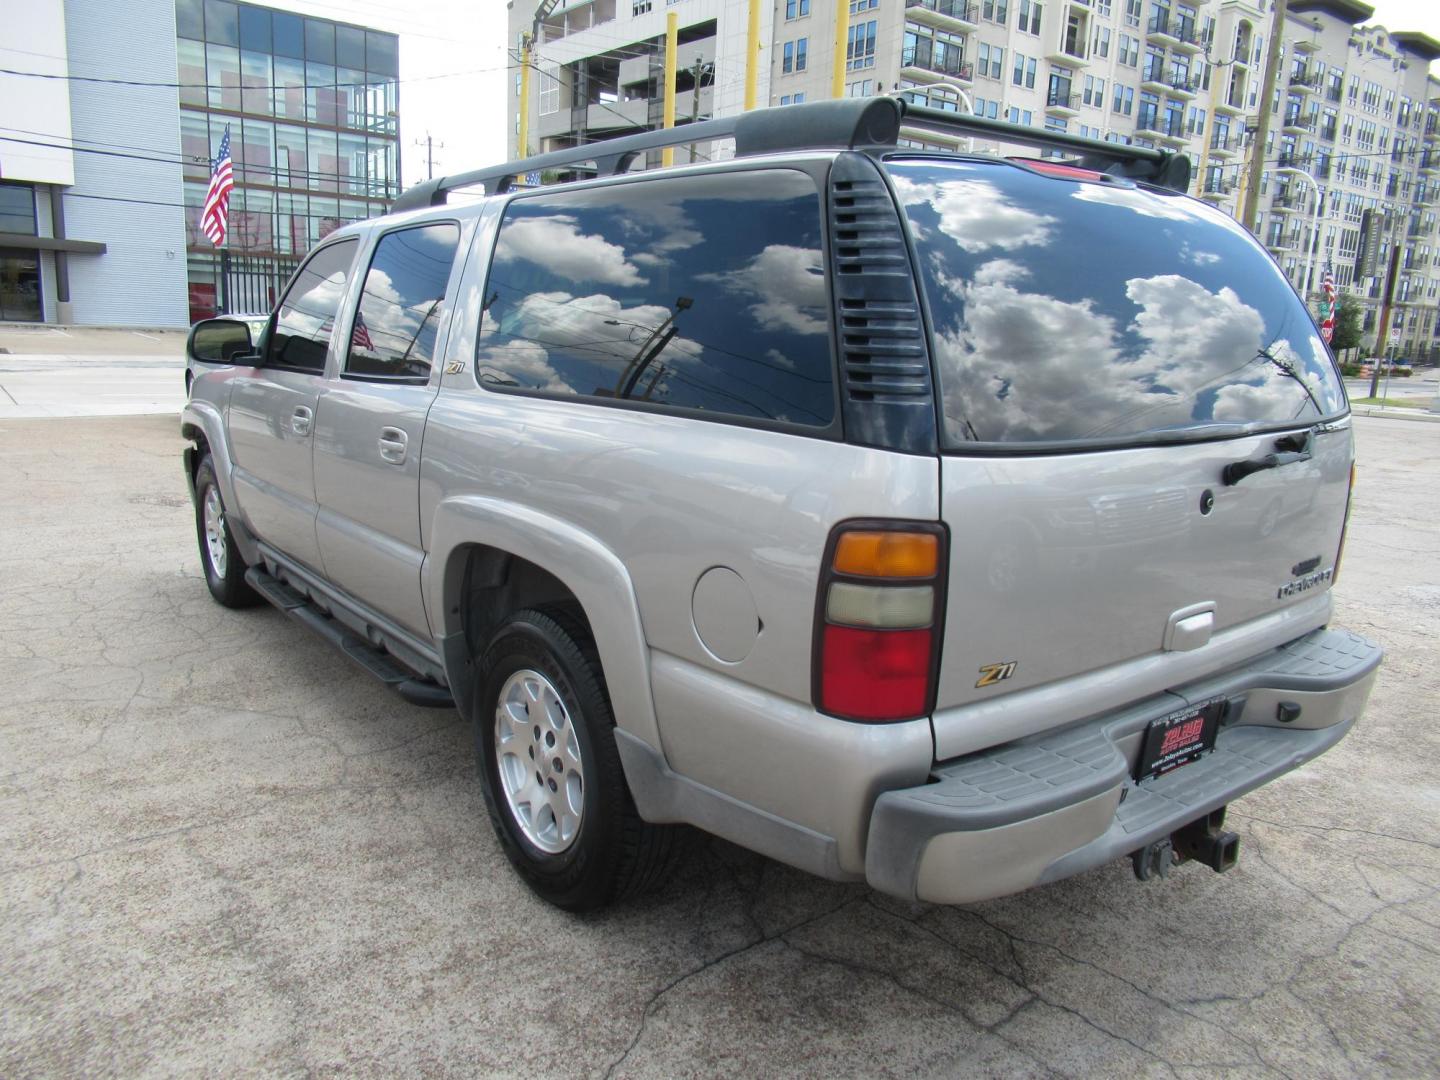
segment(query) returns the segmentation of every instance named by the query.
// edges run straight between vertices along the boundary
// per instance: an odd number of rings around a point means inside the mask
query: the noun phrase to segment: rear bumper
[[[1120,712],[934,766],[926,785],[883,793],[875,802],[866,849],[866,878],[873,888],[908,899],[951,904],[983,900],[1063,878],[1140,849],[1328,750],[1348,732],[1365,705],[1383,654],[1378,645],[1344,630],[1320,629],[1219,676],[1157,696]],[[1144,732],[1152,720],[1219,698],[1228,704],[1213,753],[1169,774],[1138,784],[1131,778]],[[1281,701],[1300,706],[1300,715],[1286,724],[1277,719]]]

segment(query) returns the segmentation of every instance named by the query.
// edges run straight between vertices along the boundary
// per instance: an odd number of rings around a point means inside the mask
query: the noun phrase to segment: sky
[[[506,83],[516,72],[506,52],[507,0],[291,0],[287,8],[400,33],[402,178],[406,187],[427,177],[425,136],[431,136],[435,176],[499,163],[505,157]],[[1367,0],[1375,9],[1374,20],[1390,30],[1420,31],[1440,40],[1440,0]],[[524,6],[535,0],[513,0]]]

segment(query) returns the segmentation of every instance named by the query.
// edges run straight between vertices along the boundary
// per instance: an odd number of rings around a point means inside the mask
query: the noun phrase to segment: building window
[[[873,67],[876,61],[876,44],[877,20],[871,20],[851,25],[848,32],[847,45],[847,71]]]
[[[1118,40],[1119,44],[1118,51],[1118,62],[1122,65],[1130,67],[1138,67],[1139,47],[1138,39],[1121,32]]]
[[[1133,114],[1135,89],[1131,87],[1116,83],[1114,87],[1114,93],[1112,111],[1118,114],[1129,116]]]
[[[808,16],[810,12],[810,0],[787,0],[785,17],[787,21],[796,19],[798,17]]]
[[[1085,105],[1103,109],[1105,102],[1105,79],[1093,77],[1095,76],[1085,75],[1083,85],[1082,100]]]
[[[33,236],[38,235],[34,188],[28,185],[0,183],[0,233],[7,233]]]
[[[875,80],[871,79],[866,79],[847,84],[847,96],[854,97],[864,97],[873,96],[874,92]]]
[[[1042,5],[1038,0],[1019,0],[1017,27],[1023,32],[1038,35],[1041,27]]]
[[[1037,70],[1037,60],[1016,52],[1014,56],[1014,65],[1012,77],[1012,84],[1034,89]]]
[[[807,56],[808,38],[803,37],[796,40],[795,61],[795,69],[797,72],[806,70],[807,66]]]
[[[852,15],[877,8],[880,0],[850,0],[850,11]]]
[[[987,20],[1003,24],[1008,20],[1009,0],[983,0],[981,8],[982,17]]]
[[[792,73],[794,69],[794,63],[795,43],[792,41],[784,43],[782,54],[782,73]]]
[[[560,112],[560,91],[559,64],[547,64],[540,68],[540,89],[538,97],[540,115],[550,115]]]
[[[977,75],[998,79],[1003,78],[1004,48],[997,45],[981,44],[978,48],[978,62]]]
[[[641,15],[649,13],[652,9],[652,0],[632,0],[632,16],[637,17]]]

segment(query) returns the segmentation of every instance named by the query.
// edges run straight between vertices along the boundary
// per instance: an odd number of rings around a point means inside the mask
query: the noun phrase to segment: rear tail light
[[[820,576],[812,679],[817,709],[840,718],[877,722],[907,720],[927,715],[934,707],[943,606],[946,534],[939,524],[884,521],[847,523],[837,527],[830,538]]]
[[[1353,461],[1350,468],[1349,483],[1347,491],[1347,499],[1341,534],[1330,583],[1332,588],[1338,579],[1341,566],[1350,516],[1356,477],[1356,468]]]

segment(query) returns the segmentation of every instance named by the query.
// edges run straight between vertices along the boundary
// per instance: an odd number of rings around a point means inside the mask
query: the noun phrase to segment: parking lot
[[[905,906],[858,886],[823,882],[717,841],[699,841],[664,891],[601,916],[574,918],[538,903],[510,870],[483,816],[467,728],[453,711],[416,709],[387,694],[327,646],[270,608],[231,612],[213,604],[201,579],[174,415],[0,421],[0,1075],[344,1074],[613,1076],[804,1075],[1434,1075],[1440,1052],[1440,732],[1440,424],[1357,417],[1360,471],[1345,562],[1336,587],[1337,622],[1382,641],[1389,653],[1363,723],[1330,754],[1232,806],[1229,826],[1243,835],[1240,865],[1224,877],[1194,866],[1142,886],[1123,862],[1026,894],[962,909]]]

